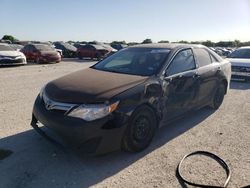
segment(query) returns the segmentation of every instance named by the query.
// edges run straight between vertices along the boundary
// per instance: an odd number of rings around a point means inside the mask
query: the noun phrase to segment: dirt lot
[[[102,187],[181,187],[175,175],[175,170],[178,163],[184,155],[196,150],[206,150],[216,153],[228,163],[232,171],[232,178],[228,187],[242,187],[250,184],[250,83],[232,82],[228,93],[221,108],[215,112],[209,109],[203,109],[188,115],[183,119],[162,128],[157,134],[150,147],[141,153],[131,154],[118,151],[101,157],[84,157],[80,158],[69,152],[65,152],[48,142],[34,131],[30,126],[32,107],[34,100],[40,89],[46,82],[71,72],[90,66],[94,62],[66,60],[59,64],[47,65],[29,65],[25,66],[0,68],[0,149],[7,149],[13,151],[12,155],[0,161],[0,187],[14,188],[25,187],[52,187],[56,188],[69,187],[87,187],[91,186]],[[207,160],[203,157],[192,157],[184,164],[182,173],[191,180],[203,183],[222,185],[225,176],[223,169],[211,160]]]

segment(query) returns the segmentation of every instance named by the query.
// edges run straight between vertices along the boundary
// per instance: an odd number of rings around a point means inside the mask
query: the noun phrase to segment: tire
[[[101,54],[99,53],[96,54],[96,58],[99,62],[101,59]]]
[[[154,136],[157,126],[157,120],[156,116],[154,112],[150,107],[146,106],[142,106],[137,109],[132,115],[130,119],[125,132],[123,136],[121,149],[130,152],[139,152],[143,150],[149,146]]]
[[[35,60],[36,65],[37,64],[40,64],[40,59],[37,57]]]
[[[226,89],[224,84],[222,83],[221,83],[218,88],[217,88],[213,97],[212,102],[210,106],[210,107],[214,109],[218,109],[221,105],[224,99],[224,97]]]
[[[79,54],[78,53],[78,58],[81,60],[84,58]]]

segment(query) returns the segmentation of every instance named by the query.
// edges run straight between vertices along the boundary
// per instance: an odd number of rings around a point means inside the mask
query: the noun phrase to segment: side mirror
[[[170,75],[167,70],[166,72],[165,70],[164,75],[165,79],[166,77],[170,76]]]

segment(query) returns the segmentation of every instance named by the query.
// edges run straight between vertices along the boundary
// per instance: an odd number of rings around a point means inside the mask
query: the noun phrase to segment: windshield
[[[55,50],[51,47],[47,45],[35,45],[36,49],[40,51],[53,51]]]
[[[250,58],[250,49],[239,49],[237,50],[236,50],[229,55],[228,57],[231,58]]]
[[[128,49],[122,50],[94,65],[92,68],[105,71],[121,73],[128,74],[145,76],[149,76],[157,73],[164,63],[170,51],[169,49],[159,49],[153,48],[155,49],[145,48],[132,48]]]
[[[14,51],[14,49],[7,45],[0,45],[0,51]]]

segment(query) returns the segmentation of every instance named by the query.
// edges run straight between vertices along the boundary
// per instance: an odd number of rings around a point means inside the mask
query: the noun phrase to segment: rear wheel
[[[213,98],[212,101],[211,107],[214,109],[218,109],[221,105],[224,99],[224,97],[226,89],[224,84],[222,82],[216,90]]]
[[[122,144],[122,149],[126,151],[133,152],[138,152],[143,150],[147,147],[148,147],[152,140],[156,130],[157,126],[157,119],[154,112],[151,108],[146,106],[139,107],[132,115],[126,130],[123,137]]]

